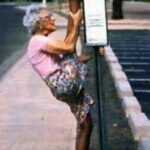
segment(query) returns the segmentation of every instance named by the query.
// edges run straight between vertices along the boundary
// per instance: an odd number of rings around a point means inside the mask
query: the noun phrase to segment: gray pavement
[[[0,86],[0,91],[1,91],[0,95],[1,111],[0,116],[1,114],[0,133],[0,144],[1,150],[34,150],[32,149],[41,150],[56,150],[60,149],[64,150],[68,149],[73,150],[75,137],[76,122],[67,105],[58,101],[53,97],[48,89],[37,74],[33,70],[28,62],[26,55],[25,55],[10,69],[1,81]]]
[[[21,48],[26,45],[27,39],[28,41],[29,36],[25,29],[22,25],[22,17],[24,13],[24,11],[16,9],[16,5],[14,4],[4,5],[4,3],[0,3],[0,34],[1,32],[0,41],[0,77],[5,74],[10,67],[14,65],[14,64],[20,57],[24,55],[25,51],[26,52],[24,48]]]

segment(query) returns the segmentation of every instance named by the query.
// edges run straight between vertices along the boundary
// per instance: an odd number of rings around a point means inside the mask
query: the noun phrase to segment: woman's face
[[[40,17],[41,17],[40,21],[43,29],[45,32],[50,33],[56,30],[55,19],[53,15],[52,17],[52,13],[51,15],[47,9],[42,9],[40,12]]]

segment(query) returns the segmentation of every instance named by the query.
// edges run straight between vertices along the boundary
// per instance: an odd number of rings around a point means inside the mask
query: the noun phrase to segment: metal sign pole
[[[105,103],[104,92],[103,83],[104,85],[103,80],[103,55],[99,53],[101,52],[99,51],[104,51],[104,47],[103,46],[101,47],[95,47],[95,66],[96,64],[95,69],[96,67],[95,72],[95,81],[97,85],[97,96],[98,102],[97,100],[98,112],[99,128],[99,134],[100,150],[107,150],[107,143],[106,126],[105,109]]]
[[[100,62],[98,58],[99,54],[99,51],[104,50],[104,46],[108,43],[106,15],[106,5],[105,0],[83,0],[84,24],[85,33],[84,31],[85,39],[85,43],[87,46],[91,46],[94,47],[95,51],[95,73],[97,89],[98,108],[99,128],[99,133],[100,149],[98,150],[107,150],[107,141],[105,133],[106,133],[105,115],[104,112],[104,105],[103,86],[103,66],[102,61],[103,57],[104,56],[100,55]],[[100,65],[100,70],[99,69],[99,63]],[[99,75],[99,70],[100,72],[100,74]]]

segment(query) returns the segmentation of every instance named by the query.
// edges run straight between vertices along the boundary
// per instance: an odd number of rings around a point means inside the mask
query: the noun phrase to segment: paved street
[[[142,107],[143,112],[145,112],[150,119],[150,107],[149,103],[150,91],[150,70],[149,72],[150,64],[150,40],[149,42],[150,36],[150,31],[148,30],[133,30],[135,31],[127,30],[121,30],[119,31],[110,31],[110,43],[115,53],[119,60],[119,61],[123,68],[124,73],[125,72],[132,87],[135,95],[138,99]]]
[[[25,52],[24,48],[22,47],[26,44],[28,37],[28,35],[25,29],[22,25],[22,17],[24,13],[25,12],[17,9],[16,9],[15,5],[5,5],[1,4],[0,7],[0,35],[1,33],[0,40],[0,76],[1,76],[17,61]]]
[[[111,17],[111,7],[109,4],[108,15],[109,20],[108,21],[109,33],[109,37],[110,43],[115,53],[118,58],[120,63],[123,68],[123,70],[126,74],[131,85],[133,89],[134,95],[136,96],[140,103],[142,107],[142,111],[146,113],[146,114],[150,119],[149,95],[150,97],[150,74],[149,70],[150,64],[150,26],[150,3],[135,2],[131,2],[129,3],[125,1],[124,0],[123,7],[124,15],[124,19],[122,20],[112,20]]]

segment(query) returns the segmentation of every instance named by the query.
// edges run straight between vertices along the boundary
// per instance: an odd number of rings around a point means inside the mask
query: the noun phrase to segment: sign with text
[[[107,35],[107,31],[106,14],[106,9],[105,0],[84,0],[84,7],[85,31],[85,37],[86,45],[91,46],[103,46],[107,45],[107,40],[108,42]]]

